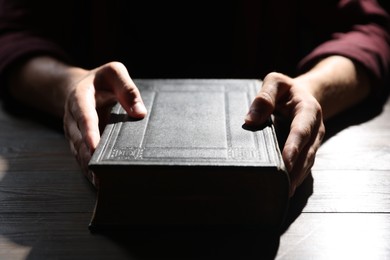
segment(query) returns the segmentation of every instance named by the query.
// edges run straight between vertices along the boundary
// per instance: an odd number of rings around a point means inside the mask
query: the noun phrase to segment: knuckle
[[[309,138],[311,135],[312,130],[310,125],[306,125],[300,124],[292,127],[290,131],[292,135],[299,136],[301,140],[302,138],[303,140]]]
[[[105,85],[110,85],[110,82],[116,81],[116,79],[121,78],[121,75],[123,75],[127,74],[127,70],[125,66],[125,65],[120,62],[114,61],[113,61],[106,64],[105,64],[97,69],[96,72],[94,80],[94,84],[98,86]]]
[[[106,64],[102,67],[102,70],[103,74],[115,77],[116,76],[120,75],[122,72],[126,70],[125,65],[122,63],[117,61],[113,61]]]
[[[264,91],[260,91],[262,92],[259,92],[255,99],[255,103],[258,104],[262,104],[272,107],[276,106],[275,105],[275,103],[273,99],[269,93]]]
[[[283,149],[283,153],[286,157],[286,155],[294,154],[298,154],[300,153],[300,149],[299,148],[296,144],[290,143],[288,144],[286,144]]]
[[[322,142],[325,136],[326,132],[326,130],[323,122],[322,121],[318,132],[318,138],[320,142]]]
[[[80,114],[76,116],[78,117],[76,119],[77,125],[80,130],[83,129],[84,129],[88,122],[88,119],[85,114],[80,113]]]
[[[315,157],[317,150],[316,148],[312,147],[308,150],[307,155],[307,156],[309,163],[310,164],[312,165],[314,163]]]
[[[292,83],[292,79],[284,74],[277,72],[272,72],[268,74],[267,74],[264,79],[263,82],[267,83],[265,84],[270,84],[277,88],[281,88],[281,87],[285,88],[289,88],[293,85]]]
[[[321,116],[322,118],[322,111],[321,107],[317,101],[313,98],[306,98],[308,99],[304,99],[300,100],[300,105],[302,108],[303,109],[309,111],[313,111],[313,114],[317,117]]]
[[[285,75],[281,74],[283,73],[275,72],[270,72],[269,75],[268,73],[264,79],[264,81],[272,80],[273,81],[284,81],[285,79]]]

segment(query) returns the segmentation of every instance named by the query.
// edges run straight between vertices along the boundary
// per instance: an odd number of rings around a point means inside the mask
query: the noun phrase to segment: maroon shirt
[[[262,78],[271,71],[277,71],[293,76],[306,70],[320,58],[336,54],[348,57],[364,66],[372,78],[382,84],[388,75],[390,58],[389,15],[373,0],[277,0],[261,1],[249,0],[225,1],[219,5],[210,3],[211,1],[183,1],[171,5],[168,1],[73,0],[0,0],[0,77],[4,78],[9,67],[20,59],[34,55],[48,54],[86,68],[92,68],[113,60],[121,61],[128,67],[130,75],[135,78]]]

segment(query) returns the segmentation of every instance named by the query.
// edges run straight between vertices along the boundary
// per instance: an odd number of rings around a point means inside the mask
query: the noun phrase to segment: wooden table
[[[297,192],[292,201],[284,230],[280,235],[260,234],[251,231],[225,230],[213,232],[173,230],[157,231],[140,231],[123,234],[91,234],[88,227],[95,201],[95,191],[84,178],[61,131],[34,118],[11,114],[3,109],[0,112],[0,259],[201,259],[386,259],[390,259],[390,101],[383,105],[366,104],[328,123],[328,135],[319,151],[311,175]]]

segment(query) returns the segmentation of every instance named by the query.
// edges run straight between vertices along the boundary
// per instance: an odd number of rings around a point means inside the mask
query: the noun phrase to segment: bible
[[[167,226],[211,226],[238,225],[265,228],[273,228],[279,226],[285,217],[289,198],[289,178],[283,163],[272,121],[260,129],[245,129],[243,123],[250,104],[261,86],[261,81],[253,79],[139,79],[134,81],[139,89],[148,112],[147,116],[141,120],[136,120],[129,117],[119,103],[113,107],[109,122],[103,131],[100,142],[90,161],[89,166],[97,180],[97,197],[96,204],[90,224],[90,230],[110,228]]]

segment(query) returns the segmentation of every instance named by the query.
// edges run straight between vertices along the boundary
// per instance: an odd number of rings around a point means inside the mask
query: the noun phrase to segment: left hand
[[[132,80],[126,68],[122,63],[116,62],[110,62],[99,67],[89,71],[85,71],[83,76],[69,81],[74,83],[66,100],[63,119],[64,123],[64,131],[70,145],[72,152],[89,180],[95,184],[95,179],[93,174],[88,168],[88,164],[100,140],[100,132],[99,125],[102,131],[107,121],[111,107],[116,101],[119,101],[128,114],[134,118],[143,118],[147,112],[142,100],[140,92]]]

